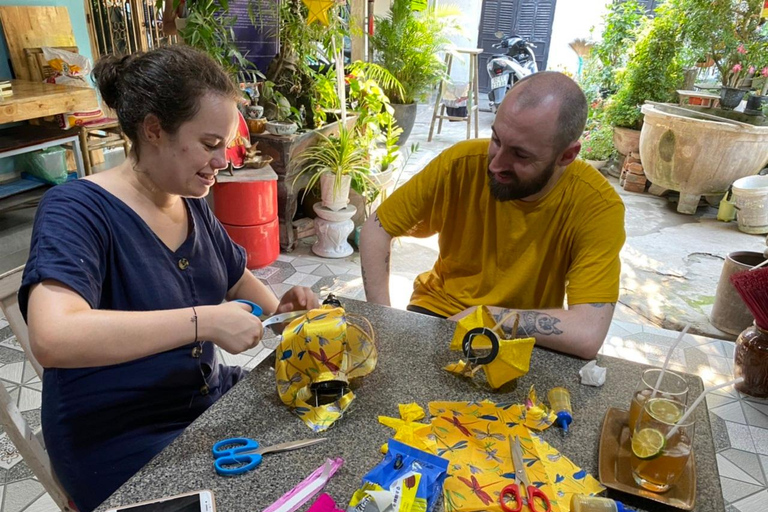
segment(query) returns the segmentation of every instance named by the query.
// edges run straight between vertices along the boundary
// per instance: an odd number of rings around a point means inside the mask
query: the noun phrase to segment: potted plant
[[[754,93],[749,96],[745,110],[745,113],[749,115],[763,115],[764,106],[768,105],[768,65],[760,71],[759,77],[753,80],[753,87],[757,86]]]
[[[445,31],[448,26],[448,17],[454,15],[455,10],[442,8],[437,10],[428,8],[420,12],[414,11],[411,0],[394,0],[389,13],[386,17],[376,17],[376,31],[369,41],[375,52],[375,60],[390,72],[402,86],[399,90],[395,88],[385,87],[384,91],[391,102],[398,125],[404,130],[397,143],[402,146],[406,141],[414,125],[418,100],[424,99],[429,90],[445,76],[445,64],[441,61],[439,54],[448,42]]]
[[[322,205],[333,211],[339,211],[347,206],[349,199],[349,192],[352,181],[355,180],[362,184],[364,192],[377,186],[370,178],[369,156],[365,148],[361,146],[353,131],[341,124],[338,136],[326,136],[318,133],[320,139],[319,143],[311,147],[304,152],[299,163],[303,168],[294,180],[294,184],[304,174],[311,175],[305,188],[304,197],[320,182]]]
[[[618,151],[623,155],[639,151],[640,129],[642,125],[642,115],[640,108],[646,101],[669,102],[675,98],[676,91],[683,82],[683,66],[678,54],[677,46],[682,32],[677,13],[671,5],[663,4],[656,11],[656,18],[646,23],[631,54],[626,68],[619,76],[619,91],[609,100],[605,113],[606,119],[614,128],[614,143]]]
[[[613,129],[608,123],[602,123],[601,125],[586,132],[581,141],[582,145],[581,154],[582,158],[599,170],[603,168],[615,150],[613,143]]]

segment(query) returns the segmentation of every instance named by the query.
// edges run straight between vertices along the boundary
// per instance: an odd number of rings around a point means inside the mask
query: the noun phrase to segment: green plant
[[[609,159],[615,150],[613,143],[613,129],[608,123],[603,123],[595,128],[586,132],[581,141],[582,143],[581,156],[586,159],[600,161]]]
[[[361,146],[354,135],[354,131],[341,124],[338,136],[328,136],[318,133],[320,139],[319,143],[306,150],[295,165],[303,167],[294,180],[294,184],[303,174],[311,174],[304,193],[303,198],[317,185],[322,175],[331,173],[334,177],[334,194],[338,194],[341,189],[343,176],[348,176],[362,188],[358,192],[365,194],[378,186],[369,178],[370,170],[369,155],[365,148]]]
[[[258,70],[238,49],[235,44],[236,39],[233,28],[237,19],[229,14],[228,0],[187,0],[186,4],[188,13],[185,27],[181,29],[180,34],[185,43],[208,54],[235,78],[239,81],[255,82],[257,77],[264,78]],[[156,0],[157,9],[162,10],[163,0]],[[178,8],[181,0],[173,0],[174,11]]]
[[[642,122],[642,116],[640,108],[645,101],[669,102],[674,100],[677,88],[683,83],[683,69],[679,54],[678,45],[682,38],[682,27],[678,17],[679,13],[675,8],[675,0],[671,0],[657,8],[655,18],[647,23],[636,44],[624,72],[618,75],[620,86],[618,91],[609,101],[605,111],[605,118],[612,126],[640,129]]]
[[[301,125],[301,120],[297,110],[293,107],[283,94],[277,90],[274,83],[270,81],[264,81],[262,85],[259,97],[259,105],[264,106],[264,117],[270,120],[283,121],[293,120]]]
[[[635,0],[629,0],[621,2],[612,2],[603,18],[604,29],[601,36],[601,41],[593,46],[585,64],[583,86],[590,102],[603,95],[615,93],[618,88],[616,77],[616,72],[626,66],[630,52],[637,38],[639,28],[643,20],[647,18],[643,7]]]
[[[402,86],[402,90],[385,87],[385,92],[393,103],[408,104],[424,97],[430,88],[444,76],[445,66],[438,54],[448,42],[446,31],[451,25],[451,18],[456,12],[455,8],[427,9],[420,12],[413,11],[410,0],[394,0],[389,14],[385,17],[376,17],[376,31],[370,42],[375,52],[375,60],[394,75]]]

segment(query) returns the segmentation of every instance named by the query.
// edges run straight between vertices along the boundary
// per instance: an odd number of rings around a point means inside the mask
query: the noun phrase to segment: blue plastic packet
[[[447,476],[448,460],[412,447],[390,438],[388,445],[388,451],[383,460],[362,478],[362,487],[355,492],[350,502],[347,512],[370,512],[374,510],[398,512],[427,512],[431,511],[442,493],[443,482]]]

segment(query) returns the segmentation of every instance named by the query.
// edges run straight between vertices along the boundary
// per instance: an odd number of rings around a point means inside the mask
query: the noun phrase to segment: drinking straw
[[[651,399],[655,397],[658,391],[674,350],[688,331],[690,327],[690,323],[686,323],[684,328],[678,337],[669,350],[666,357],[663,365],[653,389],[652,393],[650,397]]]
[[[765,259],[764,261],[757,265],[749,269],[750,272],[758,269],[768,264],[768,259]]]
[[[681,418],[665,437],[668,441],[686,420],[689,416],[704,399],[709,393],[718,389],[728,386],[737,384],[743,381],[743,377],[739,377],[730,381],[706,388],[686,411]]]

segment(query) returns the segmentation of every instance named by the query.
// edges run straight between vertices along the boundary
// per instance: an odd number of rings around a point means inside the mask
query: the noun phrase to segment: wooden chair
[[[83,154],[83,161],[86,175],[90,175],[94,166],[104,161],[104,150],[116,147],[122,147],[127,156],[130,146],[129,141],[120,128],[117,120],[113,118],[105,118],[99,122],[79,127],[81,150]],[[42,82],[55,73],[44,58],[42,48],[25,48],[24,51],[29,69],[33,80]],[[51,47],[61,50],[78,53],[78,47]]]
[[[59,508],[66,512],[78,512],[54,474],[41,432],[34,432],[21,414],[14,399],[10,396],[4,386],[0,383],[0,420],[6,432],[28,466]],[[21,283],[23,266],[0,275],[0,310],[5,316],[15,337],[23,349],[27,359],[42,379],[43,369],[30,350],[28,330],[20,311],[17,295]]]

